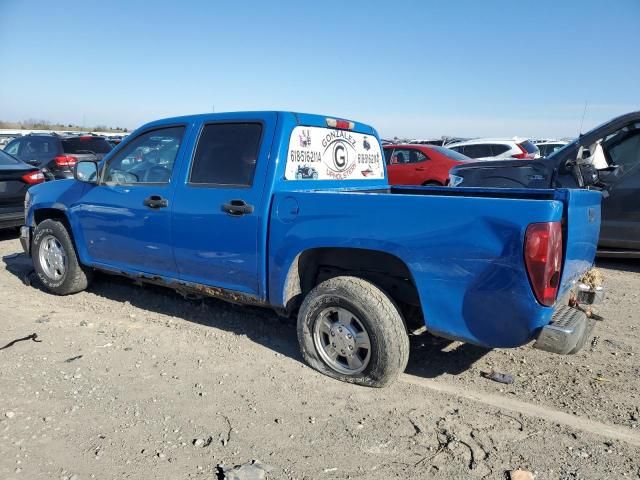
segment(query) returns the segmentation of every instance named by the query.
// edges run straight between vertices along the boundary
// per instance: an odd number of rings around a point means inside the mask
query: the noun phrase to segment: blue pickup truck
[[[599,232],[601,193],[576,189],[480,189],[389,186],[379,136],[373,127],[352,121],[291,112],[247,112],[187,116],[165,119],[142,126],[100,161],[79,161],[73,178],[31,187],[25,201],[26,224],[21,231],[22,246],[31,256],[39,280],[52,293],[65,296],[87,288],[96,269],[201,295],[209,295],[233,302],[271,307],[283,315],[297,315],[299,342],[304,359],[318,371],[340,380],[371,386],[387,386],[405,369],[409,352],[409,332],[424,328],[432,334],[488,347],[517,347],[535,339],[535,346],[557,353],[570,353],[579,349],[590,331],[590,321],[580,303],[589,303],[598,295],[579,279],[593,264]]]

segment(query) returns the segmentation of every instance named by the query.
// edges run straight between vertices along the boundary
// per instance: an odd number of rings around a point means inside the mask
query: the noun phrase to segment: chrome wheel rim
[[[55,281],[57,281],[63,278],[66,272],[67,266],[67,258],[65,250],[57,238],[51,235],[46,235],[41,242],[39,252],[39,260],[41,268],[47,277]]]
[[[370,360],[371,352],[371,343],[370,338],[362,322],[350,311],[341,307],[330,307],[321,311],[314,325],[313,338],[316,349],[325,363],[334,370],[342,374],[353,375],[360,373],[366,368]]]

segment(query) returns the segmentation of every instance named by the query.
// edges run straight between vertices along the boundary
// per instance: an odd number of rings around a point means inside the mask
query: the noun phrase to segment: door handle
[[[414,171],[425,171],[425,168],[420,167],[418,167],[414,169],[416,170]]]
[[[230,202],[222,204],[221,209],[230,215],[235,216],[241,216],[245,214],[249,214],[253,213],[254,209],[253,205],[248,204],[243,200],[231,200]]]
[[[144,200],[143,203],[146,206],[152,209],[164,208],[168,207],[168,200],[163,198],[158,195],[152,195]]]

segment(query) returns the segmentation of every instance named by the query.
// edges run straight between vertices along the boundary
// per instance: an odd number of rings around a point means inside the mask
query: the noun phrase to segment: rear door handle
[[[152,209],[164,208],[168,207],[168,200],[163,198],[158,195],[152,195],[144,200],[143,203],[146,206]]]
[[[253,205],[248,204],[243,200],[231,200],[230,202],[224,203],[221,207],[222,210],[230,215],[235,216],[240,216],[253,213],[254,209]]]

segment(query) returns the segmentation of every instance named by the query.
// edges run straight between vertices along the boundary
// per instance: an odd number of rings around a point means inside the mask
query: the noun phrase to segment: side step
[[[583,347],[591,333],[595,322],[589,319],[583,311],[571,307],[567,305],[562,305],[555,310],[550,324],[542,328],[534,345],[535,348],[559,354],[574,354]]]

